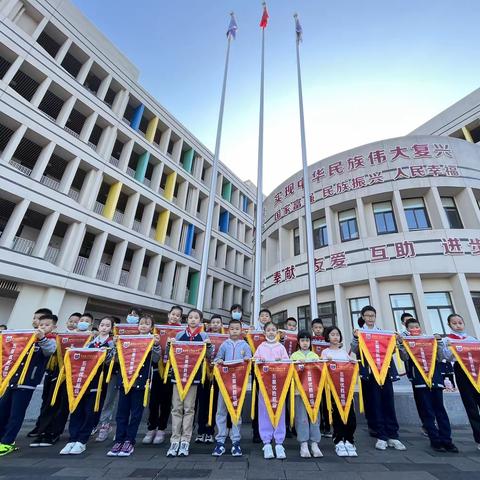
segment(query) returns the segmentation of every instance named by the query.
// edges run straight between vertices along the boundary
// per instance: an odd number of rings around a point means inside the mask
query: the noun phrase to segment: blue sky
[[[404,135],[480,85],[480,62],[478,58],[480,7],[478,0],[464,0],[460,3],[449,0],[340,0],[334,1],[306,0],[271,0],[269,4],[270,22],[266,34],[265,138],[264,188],[267,193],[301,167],[296,79],[293,13],[299,12],[304,32],[304,41],[301,48],[309,164],[341,151],[376,140]],[[72,0],[80,9],[140,70],[140,83],[209,148],[214,148],[229,12],[235,11],[239,26],[238,36],[232,48],[221,154],[221,159],[243,179],[256,180],[259,86],[261,2],[252,0],[139,0],[134,3],[124,0]]]

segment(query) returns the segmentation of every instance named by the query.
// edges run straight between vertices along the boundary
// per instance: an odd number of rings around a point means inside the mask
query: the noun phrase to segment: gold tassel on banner
[[[112,358],[111,362],[110,362],[107,374],[106,381],[107,384],[110,383],[111,378],[114,364],[114,358]]]
[[[206,364],[206,360],[204,360],[202,366],[202,372],[201,381],[202,385],[204,385],[206,377],[206,368],[207,368]]]
[[[253,378],[252,381],[251,401],[251,410],[250,414],[252,421],[255,417],[255,411],[256,391],[256,385],[255,378]]]
[[[33,346],[32,345],[29,352],[26,360],[20,377],[18,381],[18,385],[22,385],[24,383],[25,379],[34,351],[35,350]]]
[[[290,390],[290,420],[289,418],[291,430],[294,426],[295,405],[295,382],[292,378]]]
[[[332,405],[332,401],[330,387],[327,383],[326,392],[326,396],[327,408],[329,416],[329,421],[331,426],[333,424]]]
[[[147,407],[148,402],[149,390],[150,381],[148,378],[145,385],[145,388],[143,402],[143,406],[146,407]]]
[[[58,395],[59,389],[64,379],[63,380],[64,372],[64,368],[63,366],[59,372],[57,380],[50,405],[54,406],[55,403]]]
[[[360,413],[364,413],[364,403],[363,398],[362,383],[360,377],[359,380],[359,387],[358,391],[359,399],[359,411]]]
[[[214,380],[212,379],[211,387],[210,389],[209,404],[209,408],[208,421],[207,425],[210,426],[212,426],[213,409],[214,397]]]
[[[168,375],[170,367],[170,360],[167,360],[165,367],[163,378],[163,383],[166,384],[168,379]]]
[[[104,375],[103,371],[100,373],[96,396],[94,408],[94,412],[99,412],[100,408],[100,404],[102,388]]]

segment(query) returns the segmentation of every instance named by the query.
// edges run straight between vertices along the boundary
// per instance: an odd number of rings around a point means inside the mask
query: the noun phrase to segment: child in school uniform
[[[189,456],[189,447],[192,435],[195,412],[195,403],[198,385],[201,383],[201,370],[200,368],[183,402],[179,397],[178,389],[174,387],[172,401],[172,433],[170,441],[170,447],[167,453],[167,457],[184,456]],[[207,360],[210,360],[212,347],[206,333],[202,331],[201,323],[203,319],[203,313],[197,309],[192,309],[188,312],[187,319],[187,326],[185,330],[178,333],[175,338],[175,341],[205,342],[207,345]],[[171,346],[170,338],[167,344],[167,352]],[[173,374],[171,378],[172,383],[177,383]]]
[[[445,359],[450,362],[454,362],[453,366],[455,375],[456,384],[459,392],[472,429],[474,439],[477,444],[478,451],[480,448],[480,395],[467,377],[459,363],[455,361],[455,357],[449,348],[450,340],[479,341],[476,338],[465,333],[465,323],[463,317],[458,314],[454,313],[448,316],[447,321],[451,330],[443,340],[443,354]]]
[[[214,363],[221,364],[225,362],[239,360],[248,360],[253,356],[249,345],[242,337],[242,326],[241,321],[232,319],[229,323],[228,333],[229,337],[220,347],[215,356]],[[216,416],[216,424],[218,432],[216,436],[216,446],[211,456],[221,456],[226,451],[225,444],[228,434],[228,411],[223,397],[219,395],[217,403]],[[230,429],[230,438],[232,443],[231,452],[232,456],[242,456],[242,451],[240,446],[241,434],[241,416],[237,425],[233,424]]]
[[[441,360],[443,356],[441,347],[437,351],[437,355],[431,388],[426,383],[419,371],[405,349],[403,336],[419,336],[422,334],[419,321],[411,317],[405,321],[406,335],[398,337],[400,355],[405,364],[407,377],[412,384],[412,388],[416,397],[417,410],[423,426],[426,430],[433,450],[439,452],[445,452],[458,453],[458,448],[453,444],[451,436],[451,428],[449,419],[443,403],[443,391],[444,387],[441,372]]]
[[[35,321],[35,332],[36,342],[30,347],[33,351],[22,385],[18,385],[27,361],[28,353],[24,358],[16,372],[10,380],[8,388],[0,399],[0,456],[6,455],[16,450],[15,441],[24,420],[26,411],[36,388],[42,379],[51,356],[56,352],[56,341],[52,333],[57,323],[57,317],[51,314],[42,316]]]
[[[105,376],[106,371],[105,366],[109,365],[109,363],[114,354],[112,333],[114,321],[112,318],[107,316],[102,319],[99,325],[99,334],[88,344],[86,348],[100,348],[109,349],[105,362],[99,369],[95,377],[89,385],[88,390],[82,398],[74,412],[70,414],[69,429],[69,441],[60,452],[61,455],[77,455],[84,452],[96,420],[95,410],[94,412],[98,388],[106,388],[105,377],[102,381],[102,385],[100,385],[100,377],[103,370]]]
[[[162,444],[165,440],[165,434],[172,406],[173,384],[168,380],[165,384],[159,372],[157,365],[153,365],[153,372],[149,403],[149,413],[147,427],[147,432],[142,441],[143,444]],[[180,326],[182,320],[183,310],[181,306],[175,305],[171,307],[167,320],[167,325],[176,326]]]
[[[332,401],[333,440],[336,447],[335,449],[338,456],[345,456],[354,457],[358,456],[354,440],[354,435],[356,428],[356,418],[354,409],[352,404],[346,425],[341,418],[336,405]],[[329,343],[329,347],[323,350],[321,358],[328,360],[353,361],[348,354],[342,347],[343,338],[340,329],[335,326],[325,328],[325,340]]]
[[[151,377],[152,371],[152,364],[159,363],[161,352],[158,335],[154,335],[154,344],[142,367],[138,376],[134,384],[127,395],[122,384],[121,375],[118,375],[118,404],[116,418],[116,429],[115,442],[113,446],[107,454],[107,456],[118,457],[126,457],[131,455],[134,451],[138,429],[143,415],[144,405],[143,406],[146,384]],[[151,315],[145,314],[139,319],[138,328],[139,335],[146,335],[152,333],[154,326],[154,320]]]
[[[262,395],[258,395],[258,421],[260,437],[264,445],[263,450],[265,459],[269,459],[273,458],[282,459],[286,459],[286,453],[283,444],[286,434],[285,407],[283,407],[281,417],[276,428],[273,426],[269,418],[265,402]],[[289,360],[288,354],[285,348],[277,339],[278,329],[276,325],[272,322],[267,322],[264,327],[266,341],[259,345],[254,355],[255,360],[260,361],[272,361]],[[275,455],[271,443],[275,439]]]
[[[308,443],[310,440],[311,451],[314,457],[318,458],[323,456],[318,444],[319,444],[321,437],[319,422],[320,422],[319,414],[315,423],[311,423],[306,408],[297,389],[295,392],[295,428],[298,442],[300,443],[300,456],[303,458],[309,458],[312,456],[309,449]],[[293,353],[290,357],[292,361],[306,361],[319,360],[319,356],[311,350],[311,345],[312,335],[306,330],[302,330],[297,334],[298,346],[298,350]]]

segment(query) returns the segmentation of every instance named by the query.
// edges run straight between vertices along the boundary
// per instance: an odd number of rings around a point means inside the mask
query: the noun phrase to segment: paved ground
[[[210,457],[211,445],[192,445],[190,457],[170,460],[165,457],[166,446],[139,446],[130,458],[111,458],[104,456],[110,444],[89,444],[87,451],[81,456],[59,456],[58,451],[64,446],[63,442],[51,448],[30,449],[23,431],[18,440],[19,451],[0,459],[0,479],[11,480],[68,480],[85,480],[107,478],[115,480],[124,479],[177,479],[262,480],[312,480],[317,479],[340,480],[480,480],[480,453],[473,442],[470,428],[454,429],[454,440],[460,450],[460,454],[439,454],[429,450],[428,441],[417,428],[402,429],[401,436],[408,449],[404,452],[392,451],[378,452],[373,448],[374,442],[367,434],[364,425],[360,425],[357,431],[358,458],[340,458],[335,455],[330,439],[323,439],[320,445],[325,456],[321,459],[300,459],[297,442],[292,439],[286,442],[287,460],[263,460],[260,446],[250,443],[250,426],[244,426],[245,437],[249,440],[243,442],[244,458],[234,458],[227,454],[219,458]]]

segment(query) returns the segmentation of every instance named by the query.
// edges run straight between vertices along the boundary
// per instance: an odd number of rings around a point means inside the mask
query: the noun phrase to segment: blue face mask
[[[241,320],[242,316],[242,312],[235,311],[233,312],[232,312],[231,316],[233,320]]]
[[[127,323],[132,324],[137,324],[139,321],[139,317],[138,317],[134,315],[128,315],[126,318]]]
[[[89,329],[90,325],[90,323],[85,321],[79,321],[77,325],[77,329],[80,331],[86,331]]]

